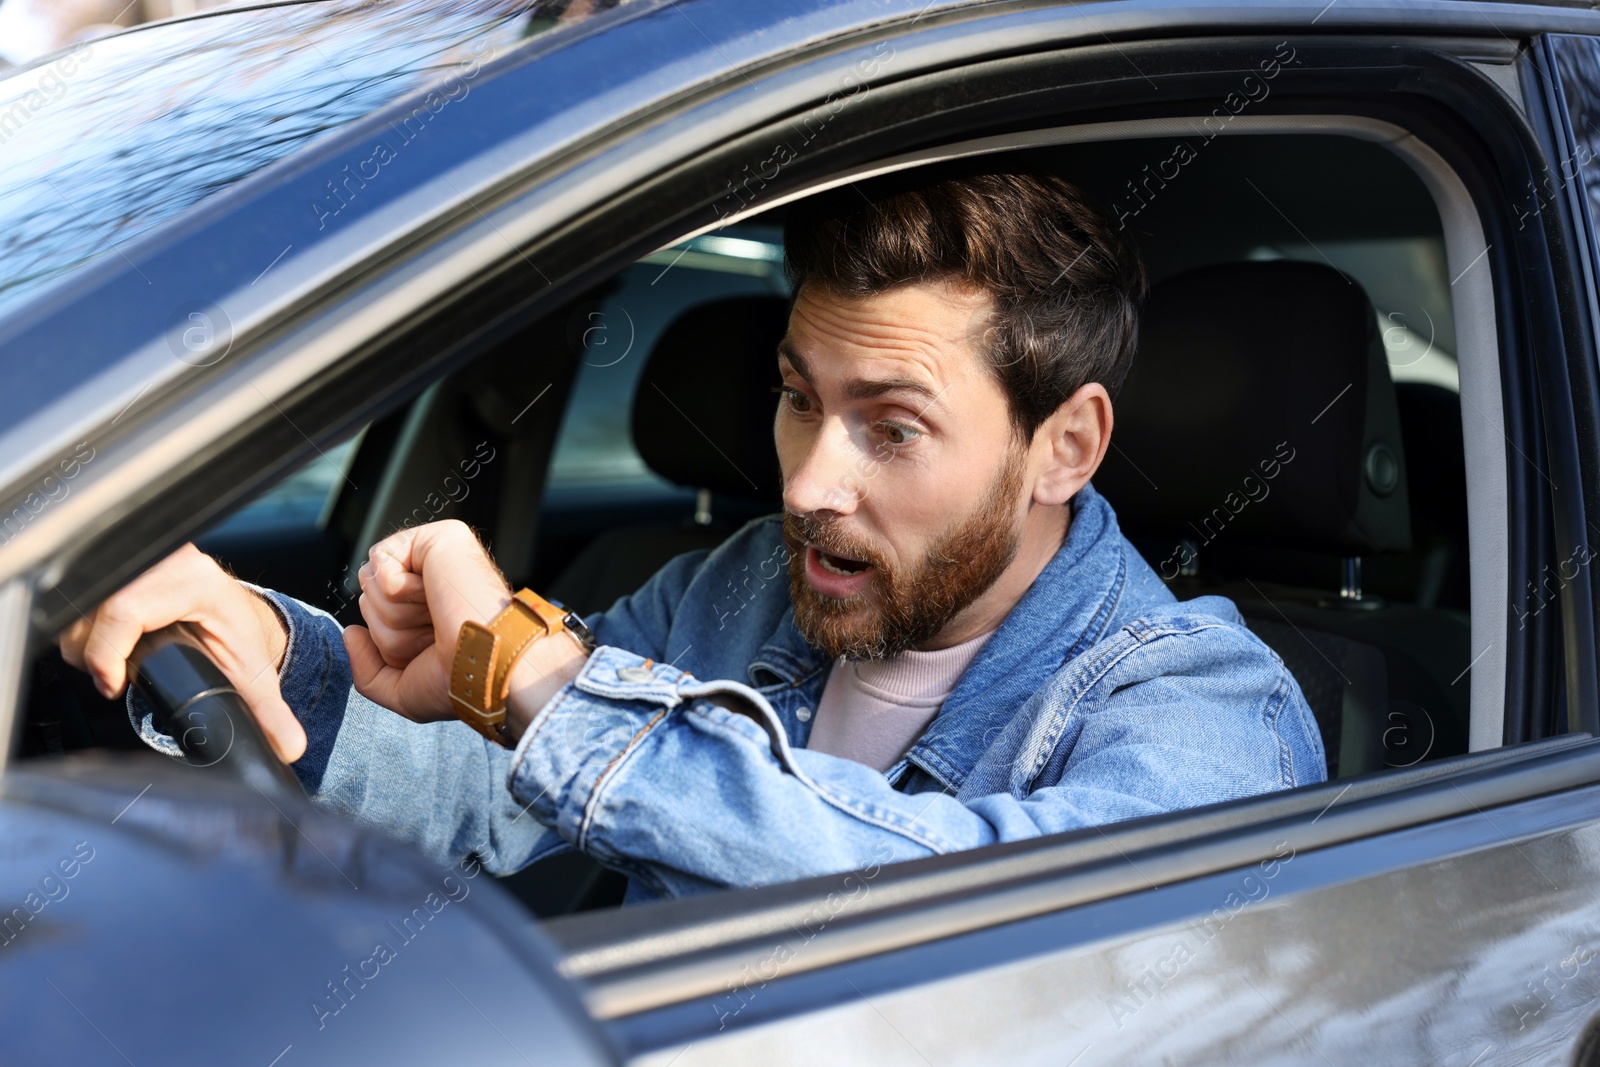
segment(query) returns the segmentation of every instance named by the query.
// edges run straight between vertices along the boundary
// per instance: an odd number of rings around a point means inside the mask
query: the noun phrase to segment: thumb
[[[352,625],[345,628],[343,635],[352,675],[352,682],[357,692],[378,705],[401,713],[399,684],[403,671],[387,664],[367,628],[359,625]]]

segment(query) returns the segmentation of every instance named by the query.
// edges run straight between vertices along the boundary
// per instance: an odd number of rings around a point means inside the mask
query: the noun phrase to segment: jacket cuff
[[[307,733],[307,751],[291,767],[309,793],[315,793],[321,782],[343,723],[351,681],[342,638],[342,626],[329,614],[276,591],[241,583],[267,600],[278,613],[289,637],[279,675],[280,693]]]
[[[514,798],[532,816],[550,826],[575,847],[604,853],[604,843],[591,838],[599,808],[594,799],[604,786],[622,772],[642,741],[677,708],[705,697],[725,706],[734,703],[754,709],[759,717],[740,720],[754,737],[766,733],[775,750],[786,745],[772,734],[782,729],[762,698],[747,686],[733,681],[702,682],[682,670],[614,647],[601,646],[591,655],[574,680],[559,690],[531,721],[513,752],[507,784]]]
[[[341,699],[323,702],[330,681],[344,661],[341,636],[338,656],[331,642],[343,632],[334,617],[277,592],[241,580],[240,584],[270,604],[286,631],[288,641],[278,673],[281,695],[307,732],[307,751],[291,766],[309,793],[315,791],[323,777],[344,717],[346,684],[338,690]],[[183,753],[173,738],[154,729],[152,707],[129,685],[125,699],[130,721],[140,738],[153,749],[178,759]]]

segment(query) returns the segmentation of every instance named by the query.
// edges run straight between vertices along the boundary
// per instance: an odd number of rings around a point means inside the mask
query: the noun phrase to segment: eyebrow
[[[853,400],[874,399],[894,392],[908,392],[926,398],[929,406],[937,399],[941,391],[936,391],[918,379],[902,376],[880,379],[857,379],[847,382],[844,387],[845,398]],[[778,355],[788,361],[796,373],[809,384],[814,384],[809,364],[786,336],[778,345]]]
[[[777,353],[780,358],[787,360],[792,367],[808,384],[812,382],[809,364],[786,335],[779,343],[777,347]]]

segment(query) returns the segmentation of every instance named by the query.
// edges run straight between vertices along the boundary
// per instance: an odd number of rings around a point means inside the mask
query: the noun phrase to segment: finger
[[[123,691],[127,678],[127,661],[139,639],[146,633],[158,630],[185,617],[192,601],[192,594],[182,583],[165,583],[142,587],[136,582],[113,595],[95,611],[91,627],[81,651],[82,669],[88,672],[103,696],[112,699]]]
[[[430,604],[436,625],[464,613],[480,620],[490,619],[502,609],[510,598],[510,590],[505,579],[472,529],[458,520],[446,520],[416,528],[416,535],[410,543],[410,569],[424,576],[429,588]]]
[[[376,583],[371,584],[363,583],[363,593],[359,599],[363,607],[364,616],[381,620],[384,624],[395,630],[402,630],[420,627],[432,627],[432,622],[427,604],[393,600],[376,588]]]
[[[415,545],[422,532],[435,523],[421,526],[403,528],[378,541],[369,548],[367,563],[363,568],[369,580],[383,576],[386,591],[392,589],[398,597],[402,595],[407,599],[416,599],[421,593],[420,584],[403,581],[406,575],[419,575],[421,568],[415,557]]]
[[[386,542],[381,542],[369,551],[368,564],[361,569],[360,576],[364,578],[363,589],[374,591],[395,602],[426,603],[426,593],[422,576],[411,569],[405,561],[393,554]]]
[[[433,644],[434,636],[431,625],[419,628],[400,628],[390,626],[377,611],[370,597],[364,594],[357,604],[370,632],[369,636],[388,665],[402,669],[420,652]]]
[[[237,688],[276,754],[285,764],[292,764],[305,753],[308,741],[304,728],[282,697],[276,673],[269,664],[253,676],[244,680]]]
[[[85,643],[92,628],[92,619],[81,617],[58,634],[57,643],[64,660],[70,665],[80,669],[84,668],[83,652]]]
[[[103,695],[113,698],[123,690],[127,679],[127,659],[141,636],[207,610],[219,580],[232,588],[233,582],[211,558],[200,552],[193,544],[185,544],[109,597],[93,612],[79,654],[81,668],[88,672]]]
[[[409,718],[400,699],[401,670],[387,664],[366,628],[353,625],[345,628],[343,635],[352,674],[352,681],[356,691],[372,702]]]

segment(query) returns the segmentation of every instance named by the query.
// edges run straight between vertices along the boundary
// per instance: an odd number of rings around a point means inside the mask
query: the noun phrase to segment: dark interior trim
[[[1579,198],[1585,194],[1582,176],[1567,182],[1559,195],[1543,197],[1551,171],[1547,165],[1531,176],[1523,201],[1530,199],[1543,221],[1550,247],[1551,287],[1559,303],[1562,350],[1566,358],[1546,395],[1560,393],[1562,408],[1570,411],[1570,424],[1559,429],[1573,451],[1571,477],[1582,506],[1582,516],[1569,514],[1556,539],[1557,569],[1600,531],[1593,516],[1600,515],[1600,490],[1592,473],[1600,456],[1600,358],[1595,342],[1595,311],[1597,304],[1592,247]],[[1582,581],[1563,581],[1560,621],[1570,653],[1566,658],[1565,720],[1571,729],[1600,734],[1600,694],[1595,691],[1593,678],[1574,668],[1586,654],[1592,656],[1600,640],[1596,632],[1595,607],[1600,601],[1600,578],[1586,565]],[[1543,146],[1545,159],[1557,161],[1558,173],[1572,157],[1573,136],[1563,103],[1557,98],[1561,83],[1551,42],[1541,38],[1518,62],[1530,124]],[[1563,724],[1553,721],[1548,730],[1556,733]]]

